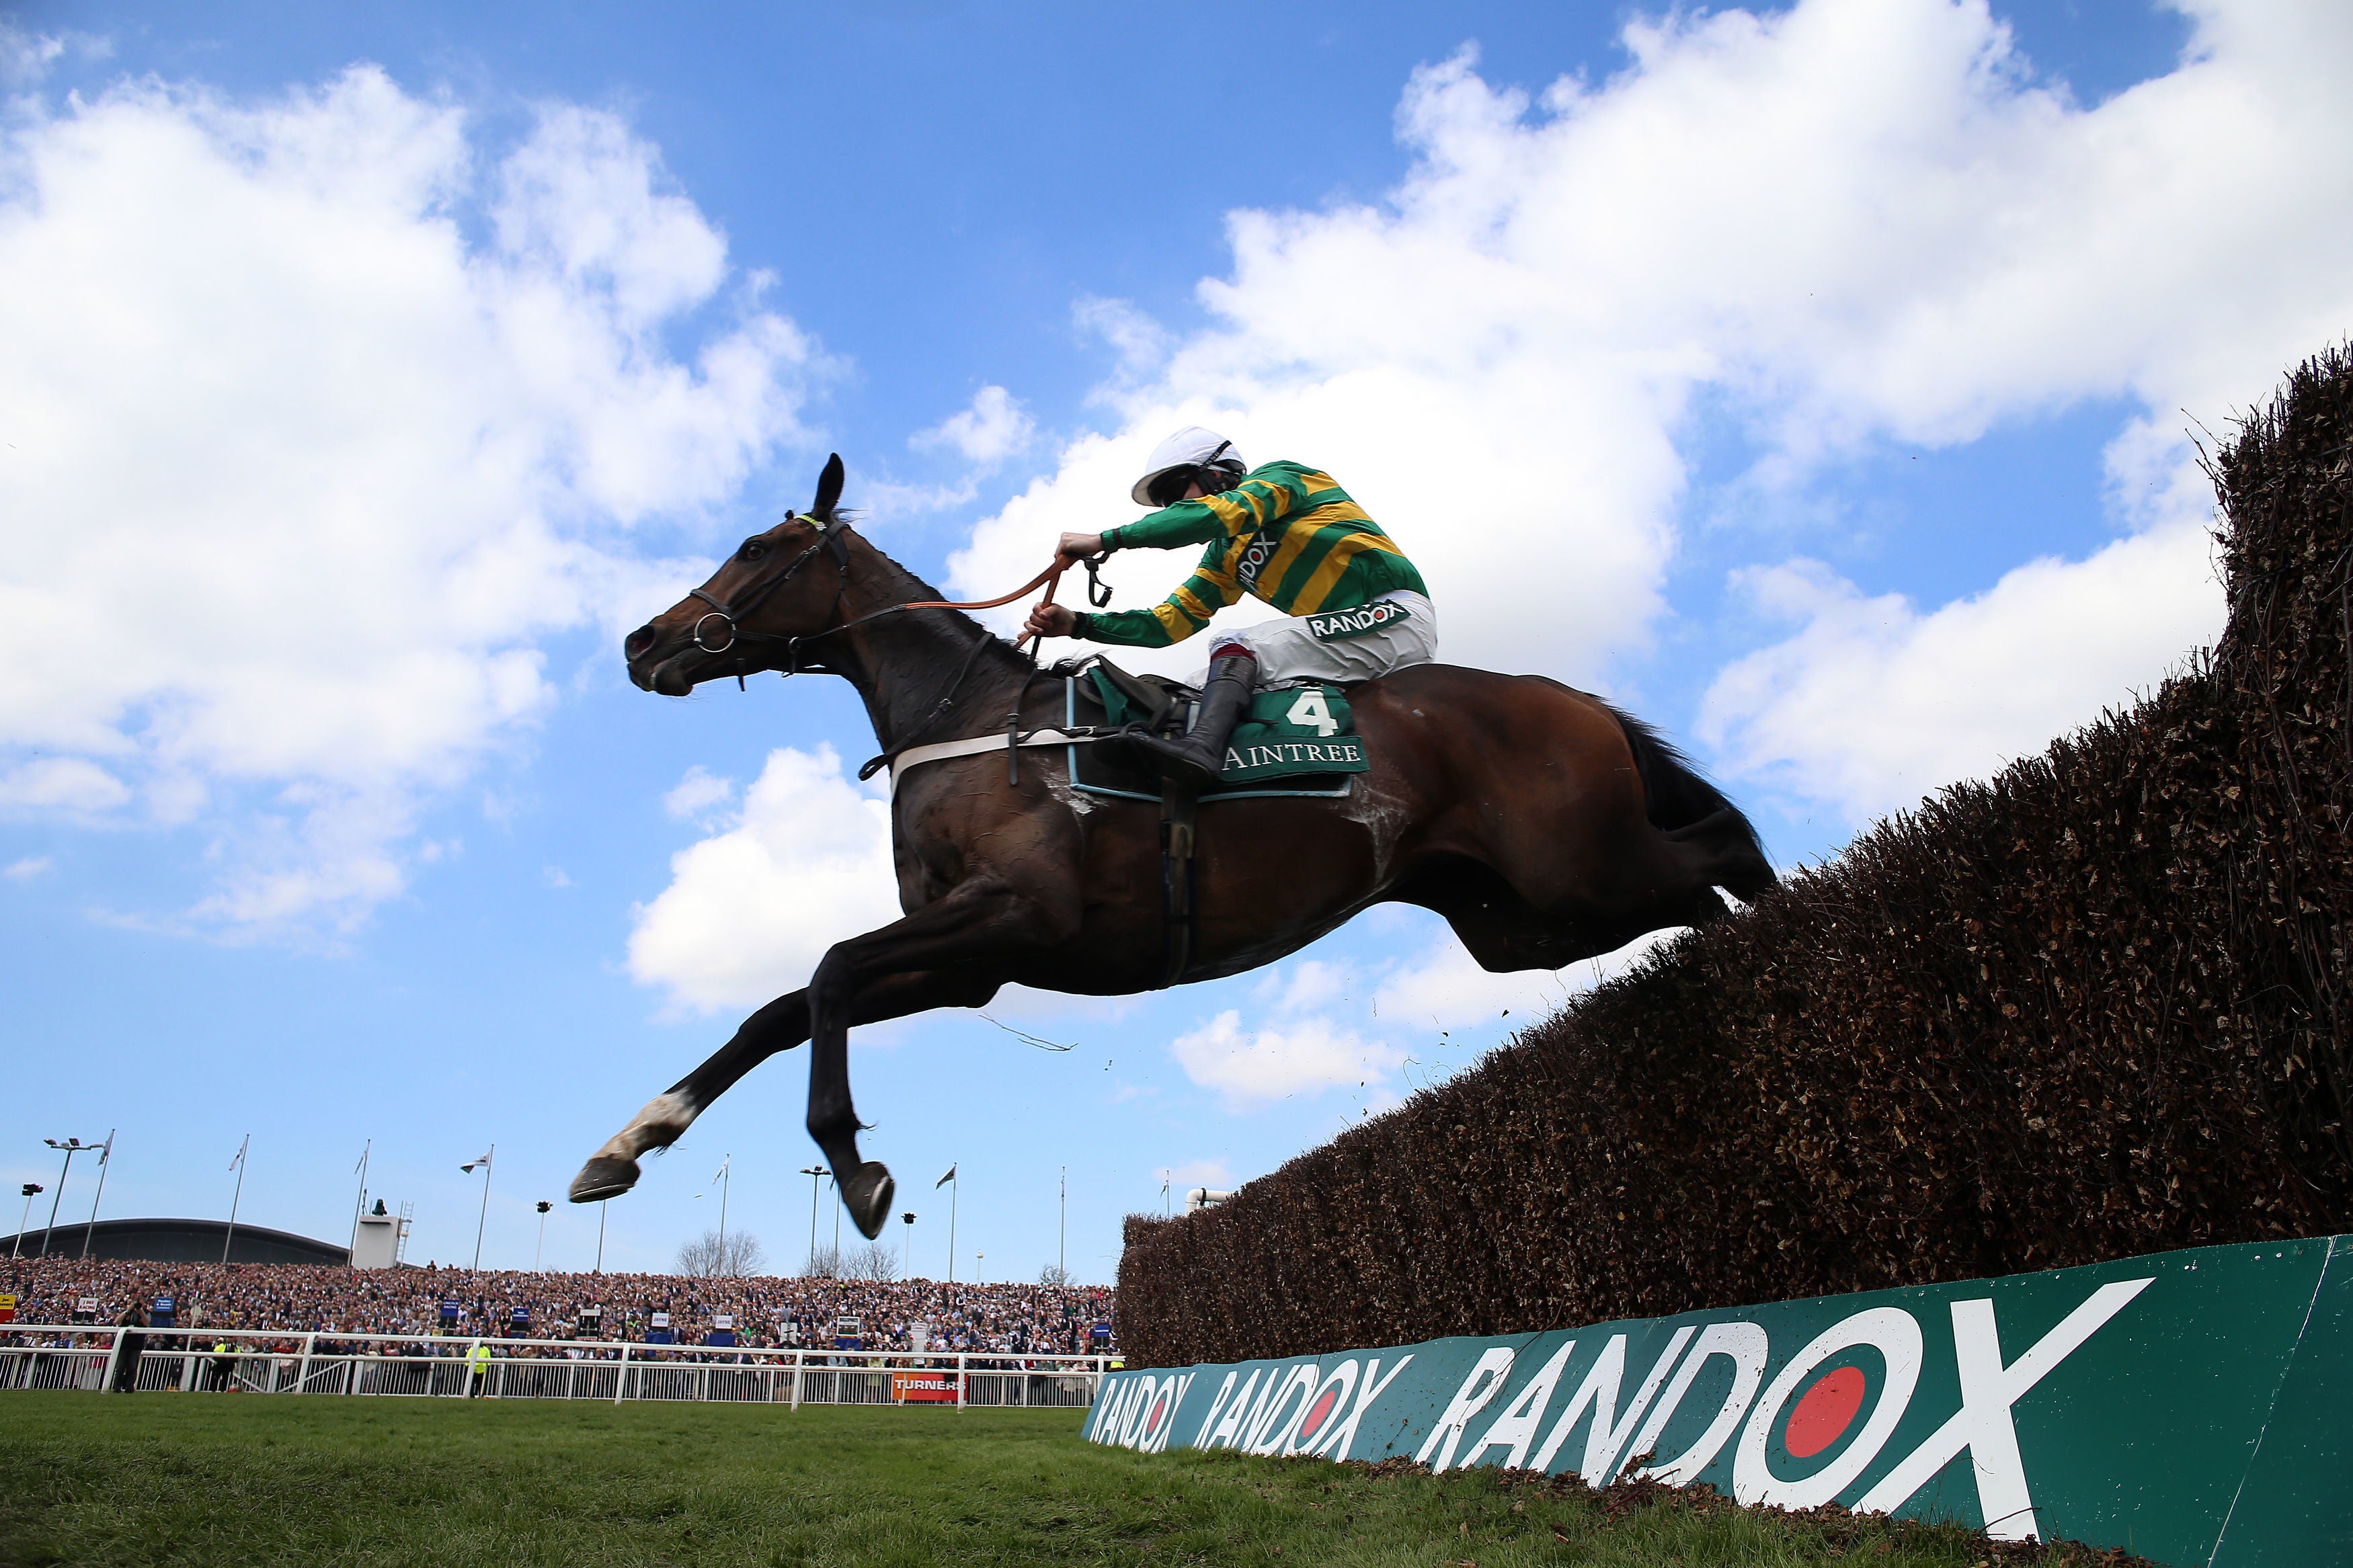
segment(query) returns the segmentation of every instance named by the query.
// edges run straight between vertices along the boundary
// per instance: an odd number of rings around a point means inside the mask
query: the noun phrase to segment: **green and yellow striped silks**
[[[1328,475],[1296,463],[1281,460],[1261,466],[1224,494],[1173,505],[1103,534],[1106,549],[1169,548],[1205,542],[1208,547],[1192,574],[1164,603],[1150,609],[1081,616],[1077,633],[1098,642],[1155,647],[1183,640],[1204,629],[1219,609],[1236,603],[1246,592],[1293,616],[1352,608],[1390,591],[1428,592],[1420,575],[1386,534]]]

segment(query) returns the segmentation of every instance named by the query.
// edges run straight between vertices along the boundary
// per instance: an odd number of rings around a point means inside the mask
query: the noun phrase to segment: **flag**
[[[950,1170],[934,1184],[935,1189],[955,1179],[957,1175],[957,1164],[952,1164]]]
[[[235,1170],[239,1168],[246,1156],[246,1152],[248,1144],[242,1143],[239,1150],[229,1163],[227,1169]]]
[[[486,1166],[490,1164],[491,1156],[487,1152],[475,1160],[462,1164],[460,1168],[463,1173],[470,1174],[478,1165]]]
[[[714,1184],[719,1182],[727,1176],[732,1160],[732,1153],[723,1159],[723,1163],[712,1178]]]

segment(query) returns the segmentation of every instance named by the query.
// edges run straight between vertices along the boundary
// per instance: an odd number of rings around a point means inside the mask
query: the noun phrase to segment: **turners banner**
[[[1407,1456],[1440,1469],[1485,1464],[1576,1473],[1597,1487],[1627,1473],[1711,1485],[1743,1502],[1800,1510],[1824,1503],[1980,1525],[2001,1539],[2069,1537],[2173,1563],[2316,1565],[2353,1563],[2353,1237],[2189,1250],[2054,1272],[1694,1313],[1499,1339],[1456,1338],[1317,1357],[1118,1373],[1103,1380],[1083,1431],[1090,1440],[1155,1452],[1176,1446],[1345,1460]]]
[[[938,1402],[954,1403],[957,1397],[956,1373],[950,1372],[894,1372],[891,1375],[892,1400],[900,1402]]]

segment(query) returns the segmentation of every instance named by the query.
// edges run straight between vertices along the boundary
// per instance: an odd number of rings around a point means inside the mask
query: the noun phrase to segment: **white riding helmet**
[[[1149,491],[1155,480],[1174,468],[1200,467],[1214,462],[1239,473],[1247,472],[1247,466],[1232,443],[1211,430],[1198,426],[1187,426],[1165,438],[1152,452],[1145,472],[1132,488],[1131,498],[1137,505],[1152,505]]]

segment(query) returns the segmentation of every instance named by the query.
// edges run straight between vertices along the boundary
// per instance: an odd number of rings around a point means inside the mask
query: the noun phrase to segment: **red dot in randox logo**
[[[1167,1410],[1168,1401],[1166,1394],[1162,1394],[1155,1401],[1144,1424],[1144,1432],[1149,1434],[1157,1430]]]
[[[1341,1396],[1338,1389],[1327,1389],[1313,1402],[1300,1424],[1299,1435],[1303,1437],[1314,1436],[1332,1413]]]
[[[1841,1366],[1824,1373],[1798,1401],[1798,1407],[1788,1413],[1788,1426],[1781,1430],[1781,1441],[1795,1458],[1809,1460],[1839,1439],[1854,1422],[1854,1412],[1863,1409],[1863,1372],[1855,1366]]]
[[[1787,1422],[1783,1441],[1788,1450],[1794,1458],[1808,1458],[1830,1447],[1848,1428],[1861,1407],[1867,1384],[1860,1368],[1841,1365],[1822,1376],[1799,1399]]]

